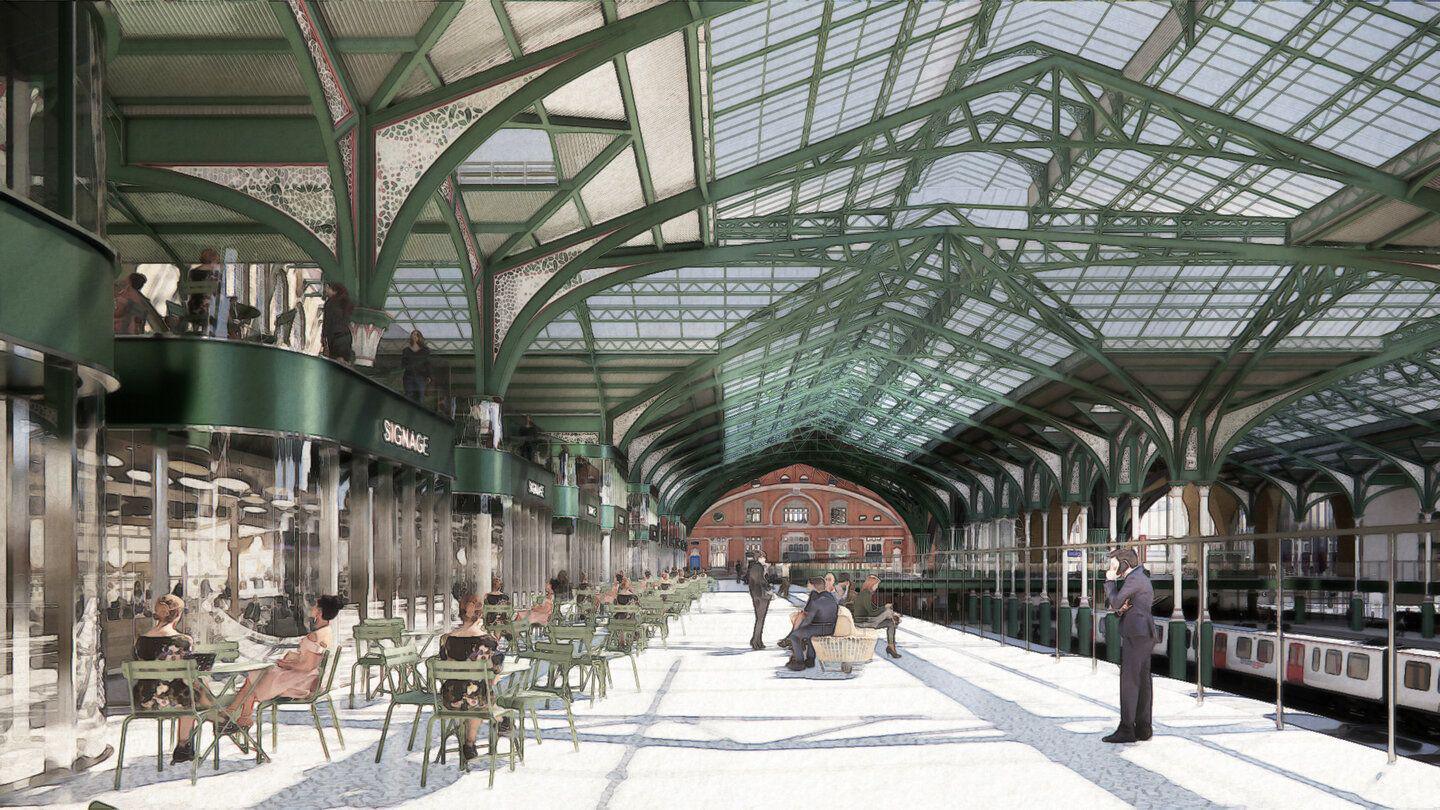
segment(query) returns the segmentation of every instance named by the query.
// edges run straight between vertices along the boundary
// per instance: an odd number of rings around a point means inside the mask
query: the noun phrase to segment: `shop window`
[[[883,563],[883,540],[879,538],[865,538],[865,548],[864,561],[867,563]]]
[[[1406,688],[1419,691],[1428,691],[1431,677],[1431,665],[1425,662],[1415,661],[1407,661],[1403,673],[1404,684]]]
[[[833,559],[847,559],[850,555],[850,541],[847,539],[832,539],[829,543],[829,556]]]
[[[1370,660],[1367,654],[1361,653],[1351,653],[1347,655],[1346,668],[1346,676],[1352,679],[1363,680],[1368,680],[1370,668]]]
[[[747,557],[759,557],[763,552],[763,542],[762,538],[756,537],[750,537],[745,539],[745,553]]]
[[[786,562],[805,561],[811,559],[811,546],[808,538],[798,537],[796,538],[785,538],[782,557]]]
[[[1336,676],[1340,674],[1342,666],[1342,654],[1337,650],[1327,650],[1325,654],[1325,663],[1324,670],[1327,675]]]
[[[1253,642],[1251,638],[1247,637],[1238,637],[1236,643],[1236,657],[1241,660],[1251,660],[1252,656],[1252,648]]]

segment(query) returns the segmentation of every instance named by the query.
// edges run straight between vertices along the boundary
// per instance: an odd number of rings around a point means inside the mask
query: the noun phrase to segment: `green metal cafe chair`
[[[258,747],[263,739],[263,722],[265,708],[271,711],[272,741],[271,750],[278,748],[278,712],[281,707],[303,706],[309,709],[326,761],[331,759],[318,709],[322,701],[329,712],[331,721],[341,748],[345,747],[337,709],[330,694],[338,666],[339,654],[337,650],[328,650],[319,665],[319,676],[315,687],[310,694],[302,698],[277,697],[260,703],[256,708],[255,741]],[[263,752],[257,751],[257,756]]]
[[[375,758],[376,763],[381,759],[393,714],[398,707],[415,707],[415,716],[411,731],[407,750],[413,750],[422,712],[427,708],[433,708],[435,697],[429,688],[429,683],[421,669],[422,660],[414,644],[412,643],[383,650],[384,664],[395,680],[395,689],[391,694],[391,701],[385,717]]]
[[[195,739],[198,747],[201,724],[208,721],[214,723],[214,713],[201,706],[193,698],[206,693],[195,660],[187,659],[163,661],[130,661],[123,664],[122,673],[127,683],[130,696],[130,712],[122,722],[116,758],[114,789],[120,789],[124,765],[124,758],[129,726],[134,720],[151,719],[156,720],[157,755],[156,772],[163,771],[166,754],[164,731],[166,722],[189,718],[195,722]],[[183,681],[192,697],[191,705],[145,708],[137,705],[135,699],[136,686],[143,682],[166,684],[175,680]],[[190,760],[191,785],[196,784],[198,765],[203,756],[199,754]]]
[[[403,619],[371,619],[363,621],[354,628],[355,657],[350,672],[349,707],[353,709],[357,670],[362,670],[364,675],[364,696],[367,701],[386,689],[386,675],[381,651],[388,646],[398,646],[402,640],[405,627]],[[380,670],[379,684],[373,694],[370,688],[372,668]]]
[[[439,760],[445,757],[447,740],[453,733],[459,748],[460,768],[462,772],[468,770],[469,762],[465,756],[463,743],[465,726],[468,721],[479,720],[488,727],[488,752],[489,787],[493,787],[498,745],[500,721],[508,717],[511,721],[507,751],[510,771],[514,771],[520,725],[517,713],[497,704],[494,692],[495,671],[489,661],[445,661],[434,655],[426,661],[429,690],[432,696],[432,714],[427,721],[424,754],[421,773],[421,788],[426,786],[433,737],[436,724],[440,725]],[[480,681],[491,683],[493,688],[485,691],[486,699],[475,707],[466,709],[453,709],[446,706],[441,696],[441,685],[445,680]]]

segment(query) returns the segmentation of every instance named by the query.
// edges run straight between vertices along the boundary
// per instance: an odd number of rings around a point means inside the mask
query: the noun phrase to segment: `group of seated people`
[[[887,640],[886,653],[893,658],[901,658],[896,643],[896,629],[901,619],[891,605],[878,603],[879,576],[868,575],[858,589],[852,589],[849,573],[841,573],[838,577],[831,572],[822,577],[811,577],[808,582],[808,597],[803,609],[791,615],[792,631],[777,645],[792,652],[786,667],[792,671],[802,671],[815,666],[815,654],[812,638],[834,635],[842,607],[851,614],[855,628],[886,629]]]
[[[338,596],[326,595],[318,598],[308,614],[313,630],[302,638],[297,649],[287,653],[269,667],[248,676],[239,692],[218,711],[221,719],[217,732],[222,735],[233,735],[253,725],[255,707],[261,702],[279,697],[304,698],[312,692],[319,681],[321,666],[327,654],[337,649],[331,624],[344,605]],[[153,612],[155,625],[137,637],[133,652],[135,659],[144,661],[181,660],[192,656],[193,639],[176,628],[185,610],[183,599],[168,593],[156,600]],[[188,683],[183,678],[169,681],[139,681],[134,686],[134,706],[147,710],[200,706],[206,708],[215,707],[209,694],[192,694]],[[192,719],[182,717],[172,758],[173,763],[189,762],[195,756]]]
[[[253,726],[255,709],[260,703],[279,697],[306,698],[317,686],[325,656],[337,650],[332,624],[344,605],[339,596],[320,595],[308,613],[312,630],[301,639],[297,649],[284,655],[268,668],[251,674],[234,697],[218,708],[209,694],[193,694],[184,678],[167,681],[138,680],[134,686],[134,705],[141,710],[200,707],[219,710],[218,733],[229,737]],[[512,602],[499,577],[492,577],[490,591],[483,596],[468,593],[459,600],[459,624],[441,638],[439,656],[443,660],[468,661],[487,660],[498,670],[504,659],[509,631],[492,632],[484,626],[485,608]],[[133,659],[145,661],[183,660],[192,656],[193,639],[177,629],[186,608],[181,597],[169,593],[156,600],[153,611],[154,625],[135,639]],[[453,709],[476,708],[489,702],[491,685],[481,682],[446,680],[442,685],[440,698]],[[625,605],[638,603],[637,591],[626,574],[617,573],[612,586],[591,596],[599,604]],[[550,580],[543,601],[515,613],[515,618],[538,627],[549,623],[555,609],[556,580]],[[172,763],[185,763],[195,758],[193,718],[181,718]],[[642,581],[640,589],[669,590],[682,575],[670,579],[671,572],[663,572],[658,579]],[[480,721],[469,722],[466,732],[467,759],[476,756],[475,741]],[[587,579],[582,575],[580,590],[589,590]]]

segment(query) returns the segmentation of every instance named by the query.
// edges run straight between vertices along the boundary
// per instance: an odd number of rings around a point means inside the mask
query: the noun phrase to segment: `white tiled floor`
[[[80,807],[94,798],[119,807],[268,807],[305,808],[475,805],[587,808],[700,807],[770,807],[799,798],[804,789],[847,805],[1100,807],[1119,806],[1184,806],[1325,807],[1344,804],[1420,807],[1440,805],[1440,768],[1406,760],[1387,766],[1382,752],[1298,728],[1275,732],[1267,704],[1214,692],[1197,707],[1188,684],[1156,679],[1157,737],[1149,743],[1117,747],[1098,741],[1115,724],[1116,674],[1104,662],[1093,675],[1088,660],[1056,660],[913,619],[903,623],[900,640],[905,659],[880,659],[852,679],[817,679],[784,672],[782,651],[749,651],[750,600],[739,592],[706,595],[702,613],[686,617],[688,634],[672,633],[670,649],[654,648],[640,659],[643,689],[636,693],[627,665],[617,670],[617,686],[606,700],[576,704],[582,749],[573,751],[559,711],[544,716],[545,740],[513,774],[502,769],[491,792],[482,769],[461,777],[452,762],[433,767],[428,788],[419,788],[420,753],[404,751],[409,719],[397,715],[383,763],[373,762],[384,703],[341,709],[347,747],[326,764],[305,714],[285,723],[275,762],[259,767],[227,746],[219,772],[203,769],[198,787],[189,786],[187,769],[154,770],[154,735],[147,726],[132,737],[124,790],[111,792],[109,767],[61,783],[0,798],[10,804]],[[770,611],[766,637],[773,641],[785,631],[788,611],[777,604]]]

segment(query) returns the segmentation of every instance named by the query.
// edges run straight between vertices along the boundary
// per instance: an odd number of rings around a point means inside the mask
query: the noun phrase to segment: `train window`
[[[1263,639],[1257,644],[1257,653],[1256,658],[1261,663],[1270,663],[1274,658],[1274,645],[1272,641]]]
[[[1405,664],[1403,674],[1404,686],[1409,689],[1420,691],[1428,691],[1431,675],[1431,667],[1428,663],[1417,661],[1410,661]]]
[[[1252,651],[1252,639],[1248,637],[1239,637],[1236,642],[1236,657],[1242,660],[1250,660]]]
[[[1325,656],[1325,672],[1329,675],[1339,675],[1341,671],[1342,656],[1339,650],[1327,650]]]
[[[1321,652],[1319,648],[1315,648],[1312,650],[1310,670],[1318,672],[1320,668],[1320,654]]]
[[[1347,658],[1347,675],[1349,678],[1362,680],[1368,679],[1370,667],[1370,661],[1368,655],[1357,653],[1350,653]]]

